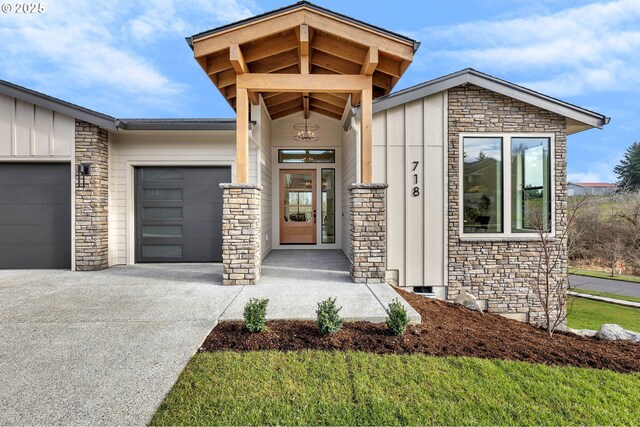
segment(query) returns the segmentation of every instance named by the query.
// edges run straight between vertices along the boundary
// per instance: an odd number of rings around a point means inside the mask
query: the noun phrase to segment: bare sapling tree
[[[560,234],[552,234],[552,219],[547,210],[542,208],[532,200],[525,200],[526,204],[532,202],[527,217],[528,227],[532,228],[536,233],[539,245],[539,256],[536,268],[536,284],[533,288],[533,292],[541,306],[543,318],[543,326],[551,338],[558,327],[564,323],[571,310],[571,306],[567,307],[568,295],[571,289],[566,269],[567,255],[570,251],[569,246],[573,240],[567,238],[570,227],[580,211],[587,205],[589,197],[576,197],[568,204],[567,217]]]

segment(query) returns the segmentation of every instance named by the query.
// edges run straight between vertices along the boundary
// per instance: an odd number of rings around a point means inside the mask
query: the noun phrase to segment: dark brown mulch
[[[422,316],[422,324],[409,327],[402,337],[389,335],[384,324],[374,324],[366,322],[349,322],[336,334],[325,336],[320,334],[314,322],[304,321],[273,321],[267,323],[268,331],[260,334],[253,334],[246,331],[241,322],[222,322],[212,331],[203,344],[199,351],[245,351],[268,350],[292,351],[305,349],[324,350],[348,350],[387,354],[422,353],[437,356],[465,356],[495,359],[516,360],[535,363],[605,369],[621,372],[640,371],[640,345],[627,342],[606,342],[595,339],[557,333],[550,340],[546,332],[523,323],[487,313],[481,314],[447,302],[430,299],[403,291],[398,291]]]

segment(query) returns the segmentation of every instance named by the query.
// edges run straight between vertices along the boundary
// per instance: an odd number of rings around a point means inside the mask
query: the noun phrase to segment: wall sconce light
[[[92,164],[90,163],[82,163],[77,166],[77,186],[85,187],[85,177],[91,175],[91,168]],[[80,181],[80,177],[82,177],[82,180],[80,184]]]

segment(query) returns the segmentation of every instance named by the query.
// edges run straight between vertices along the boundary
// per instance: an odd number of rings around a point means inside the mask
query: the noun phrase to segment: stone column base
[[[222,244],[223,274],[223,285],[252,285],[257,284],[260,278],[261,265],[260,242],[261,186],[254,184],[226,184],[219,184],[223,191]]]
[[[387,184],[353,184],[349,187],[350,199],[350,213],[351,265],[350,270],[351,276],[355,283],[384,283],[386,268],[386,192]]]

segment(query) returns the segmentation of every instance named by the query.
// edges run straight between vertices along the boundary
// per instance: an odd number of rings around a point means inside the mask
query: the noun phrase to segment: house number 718
[[[412,194],[413,197],[417,197],[420,196],[420,189],[418,185],[418,176],[417,172],[412,174],[413,179],[413,183]],[[413,161],[412,163],[413,165],[412,172],[415,172],[419,164],[419,161]]]

